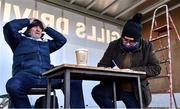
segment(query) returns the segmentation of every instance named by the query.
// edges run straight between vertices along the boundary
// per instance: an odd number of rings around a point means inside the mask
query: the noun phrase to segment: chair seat
[[[47,92],[47,88],[31,88],[29,89],[28,90],[28,94],[32,94],[36,95],[37,93],[37,95],[42,94],[46,94]],[[53,90],[52,89],[52,91],[53,91]]]

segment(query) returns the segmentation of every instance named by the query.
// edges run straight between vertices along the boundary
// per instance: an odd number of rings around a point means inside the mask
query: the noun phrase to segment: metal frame
[[[125,21],[117,19],[114,19],[113,17],[106,15],[100,15],[102,14],[88,9],[92,8],[91,7],[90,5],[87,7],[86,8],[78,6],[73,4],[75,2],[74,0],[70,1],[70,3],[63,0],[37,0],[37,1],[52,5],[57,7],[61,7],[63,9],[70,10],[68,11],[74,12],[79,14],[84,15],[88,17],[90,17],[98,19],[102,21],[108,22],[114,25],[121,26],[123,26],[125,22]],[[92,5],[91,3],[92,7],[94,5],[92,1]]]
[[[116,0],[114,1],[102,10],[101,15],[105,14],[111,6],[115,4],[118,0]]]
[[[169,7],[169,12],[179,7],[180,7],[180,3],[179,3],[174,6],[170,8]],[[152,20],[153,17],[150,17],[148,18],[143,21],[142,20],[142,24],[143,24],[151,20]],[[165,11],[159,13],[155,16],[158,17],[166,13]]]
[[[2,109],[6,107],[7,105],[8,107],[9,99],[9,95],[7,94],[3,94],[5,95],[0,95],[1,100],[2,99],[0,103],[0,109]]]
[[[140,12],[140,13],[145,14],[151,11],[164,4],[170,1],[171,0],[162,0],[149,7],[141,11]]]
[[[117,2],[119,1],[117,0],[111,1],[113,2],[109,4],[100,12],[94,11],[90,9],[96,4],[97,0],[91,0],[89,4],[86,6],[85,7],[74,4],[77,2],[78,4],[78,1],[76,0],[68,0],[70,1],[62,0],[35,0],[38,1],[43,2],[47,4],[48,4],[68,10],[72,12],[73,12],[90,17],[101,20],[104,22],[105,22],[118,26],[123,26],[125,24],[125,20],[122,18],[121,20],[121,17],[141,5],[148,0],[140,0],[132,5],[132,6],[127,7],[127,9],[123,11],[118,13],[117,15],[113,16],[108,15],[106,14],[111,7]],[[152,5],[148,7],[143,10],[139,11],[139,12],[143,14],[148,14],[146,13],[150,12],[159,6],[171,1],[172,0],[159,0],[159,1]],[[142,24],[150,20],[152,18],[150,18],[143,20]]]
[[[85,8],[89,10],[94,4],[95,6],[96,0],[92,0],[88,5],[88,6]]]
[[[127,8],[125,11],[121,12],[117,15],[114,17],[116,19],[127,13],[135,8],[143,3],[147,1],[148,0],[141,0],[141,1],[137,3],[132,6]]]
[[[71,4],[72,4],[77,0],[71,0],[70,3]]]
[[[130,78],[135,78],[137,79],[138,89],[139,97],[140,101],[140,105],[141,109],[143,107],[142,98],[141,86],[140,75],[142,74],[135,73],[129,74],[131,73],[123,73],[125,72],[117,73],[101,71],[94,71],[90,69],[86,69],[70,68],[56,68],[56,70],[52,71],[47,74],[44,75],[45,77],[46,75],[49,80],[48,83],[47,100],[47,108],[49,107],[50,101],[50,97],[51,82],[50,82],[52,78],[54,78],[58,76],[60,78],[64,78],[64,90],[65,98],[64,107],[66,108],[70,108],[70,78],[73,79],[91,80],[96,80],[107,79],[113,78],[114,82],[113,82],[114,102],[114,108],[117,108],[116,95],[116,89],[115,80],[119,78],[125,77]],[[93,77],[93,78],[90,77],[94,76]],[[81,77],[82,76],[84,77]],[[85,77],[87,78],[84,78]]]

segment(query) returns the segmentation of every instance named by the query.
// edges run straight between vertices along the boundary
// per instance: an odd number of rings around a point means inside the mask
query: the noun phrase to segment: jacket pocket
[[[147,81],[143,81],[141,82],[142,90],[142,95],[144,102],[145,107],[147,107],[150,103],[152,101],[152,97],[151,92],[149,86],[149,82]]]

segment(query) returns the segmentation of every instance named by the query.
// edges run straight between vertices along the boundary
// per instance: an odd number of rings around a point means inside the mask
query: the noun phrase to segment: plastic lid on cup
[[[79,48],[75,50],[77,51],[75,52],[80,51],[88,51],[88,49],[84,48]]]

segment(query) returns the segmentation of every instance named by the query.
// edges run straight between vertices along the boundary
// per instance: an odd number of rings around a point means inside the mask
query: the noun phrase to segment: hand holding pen
[[[118,70],[120,69],[117,65],[115,61],[113,59],[112,62],[115,66],[114,65],[113,69]],[[124,68],[126,69],[121,69],[122,72],[131,72],[132,74],[133,70],[126,68],[128,69]]]
[[[117,69],[115,70],[119,69],[119,68],[114,60],[112,60],[112,62],[114,65],[113,69]]]

